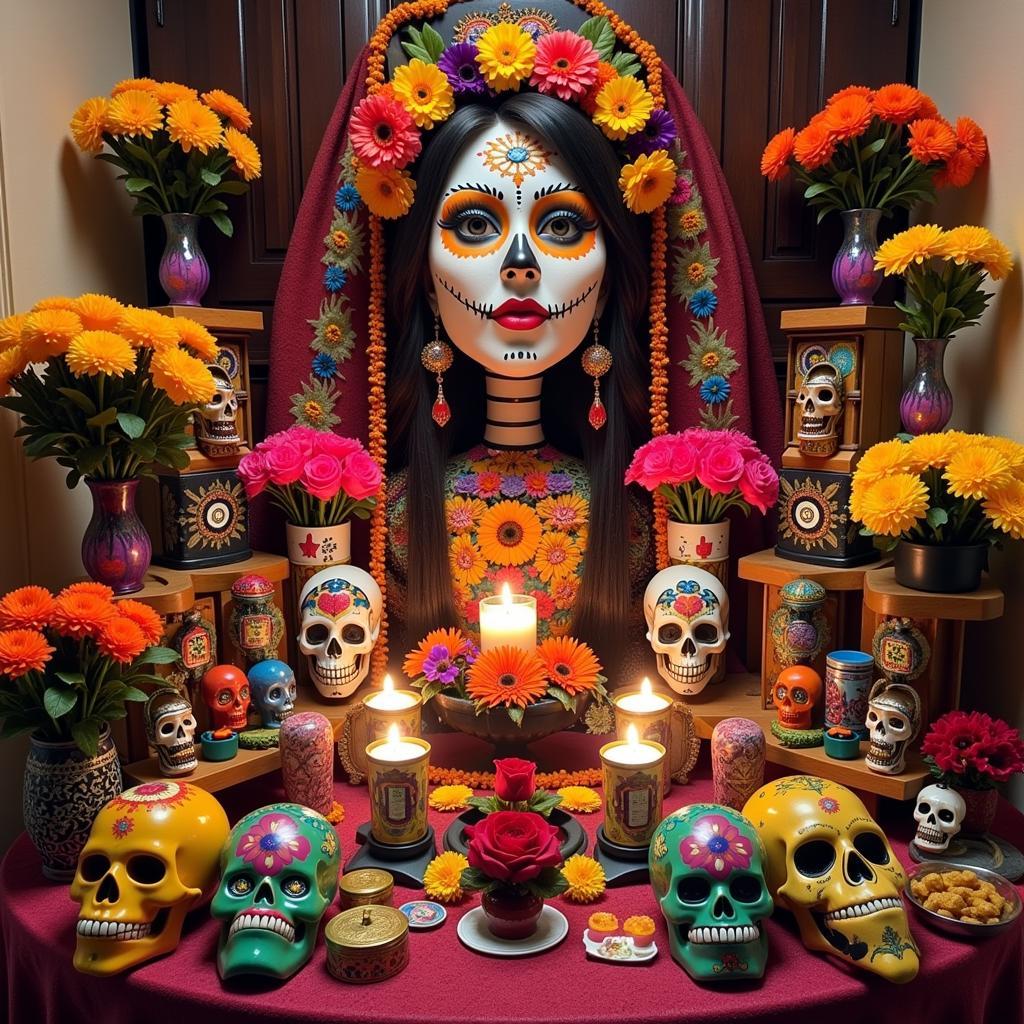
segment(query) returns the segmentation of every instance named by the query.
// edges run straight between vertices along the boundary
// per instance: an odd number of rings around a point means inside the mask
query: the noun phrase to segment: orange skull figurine
[[[202,678],[202,687],[203,699],[210,711],[213,728],[229,728],[236,731],[245,729],[248,723],[248,712],[251,700],[249,683],[245,672],[232,665],[217,665],[207,671]]]
[[[772,692],[772,698],[777,711],[777,717],[780,724],[788,729],[799,729],[804,730],[812,728],[813,709],[822,700],[823,684],[820,674],[806,665],[794,665],[782,670],[779,674]]]

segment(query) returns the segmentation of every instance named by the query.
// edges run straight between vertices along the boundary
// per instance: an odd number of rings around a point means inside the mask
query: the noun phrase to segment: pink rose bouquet
[[[710,524],[721,521],[731,507],[741,508],[747,515],[754,507],[763,513],[776,503],[779,486],[778,476],[769,459],[746,434],[739,431],[690,428],[681,432],[657,436],[638,449],[625,476],[626,484],[636,483],[653,493],[660,493],[666,500],[671,518],[678,522]]]
[[[294,425],[287,430],[269,436],[240,461],[238,473],[250,498],[266,491],[271,501],[283,510],[292,525],[312,527],[339,525],[352,517],[368,518],[376,503],[376,496],[382,481],[381,469],[358,440]]]

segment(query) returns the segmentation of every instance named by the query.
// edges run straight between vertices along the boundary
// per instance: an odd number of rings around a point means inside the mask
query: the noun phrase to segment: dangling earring
[[[434,320],[434,338],[425,345],[421,354],[421,361],[426,370],[436,375],[438,387],[437,396],[432,408],[432,417],[437,426],[442,428],[451,420],[451,410],[443,391],[443,373],[449,369],[453,362],[453,352],[450,346],[440,338],[440,326],[439,317],[435,313]]]
[[[600,378],[610,370],[613,359],[611,351],[599,342],[599,321],[595,318],[593,325],[593,342],[582,354],[582,364],[584,371],[594,379],[594,397],[588,415],[588,422],[594,430],[600,430],[607,421],[607,413],[600,396]]]

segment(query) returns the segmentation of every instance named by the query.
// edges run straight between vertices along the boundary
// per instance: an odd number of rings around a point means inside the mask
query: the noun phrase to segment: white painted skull
[[[843,377],[841,371],[830,362],[822,361],[811,367],[805,376],[796,398],[796,410],[801,417],[797,435],[801,452],[806,455],[826,458],[832,456],[838,448],[838,438],[837,423],[843,407]]]
[[[723,657],[728,639],[729,599],[724,586],[713,574],[690,565],[679,565],[663,569],[651,579],[644,594],[644,609],[648,627],[647,637],[656,656],[658,672],[674,691],[684,695],[699,694],[714,676]]]
[[[195,770],[198,764],[194,740],[197,723],[190,702],[176,690],[167,688],[155,691],[147,701],[144,717],[148,740],[156,750],[161,774],[171,777],[185,775]]]
[[[379,635],[382,613],[382,595],[376,582],[367,572],[355,566],[339,565],[321,570],[307,581],[300,595],[301,628],[297,639],[300,650],[308,659],[310,675],[320,695],[329,700],[343,699],[353,693],[370,671],[370,655]]]
[[[212,363],[207,366],[215,381],[216,390],[209,402],[199,408],[196,414],[195,432],[197,445],[203,453],[214,457],[235,453],[242,442],[237,430],[238,400],[230,377],[220,364]]]
[[[882,774],[899,774],[904,770],[907,746],[918,733],[921,722],[921,710],[920,699],[913,688],[904,684],[891,684],[885,679],[876,682],[869,695],[868,710],[866,724],[869,730],[870,746],[865,760],[871,769]]]
[[[918,849],[929,854],[944,853],[951,841],[961,829],[961,825],[966,813],[966,804],[962,796],[954,790],[938,784],[931,784],[920,791],[914,813],[917,829],[913,842]]]

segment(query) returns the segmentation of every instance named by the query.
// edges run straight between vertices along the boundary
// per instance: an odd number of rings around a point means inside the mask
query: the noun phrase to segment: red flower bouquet
[[[537,813],[506,810],[487,815],[478,824],[466,826],[468,867],[462,871],[461,886],[466,889],[492,893],[497,889],[511,889],[524,890],[535,897],[550,898],[564,891],[568,886],[560,868],[562,861],[558,830]]]
[[[989,789],[1024,771],[1024,744],[1018,731],[1003,721],[981,712],[967,712],[956,710],[943,715],[933,723],[922,745],[924,759],[937,779],[948,784],[970,789]]]

